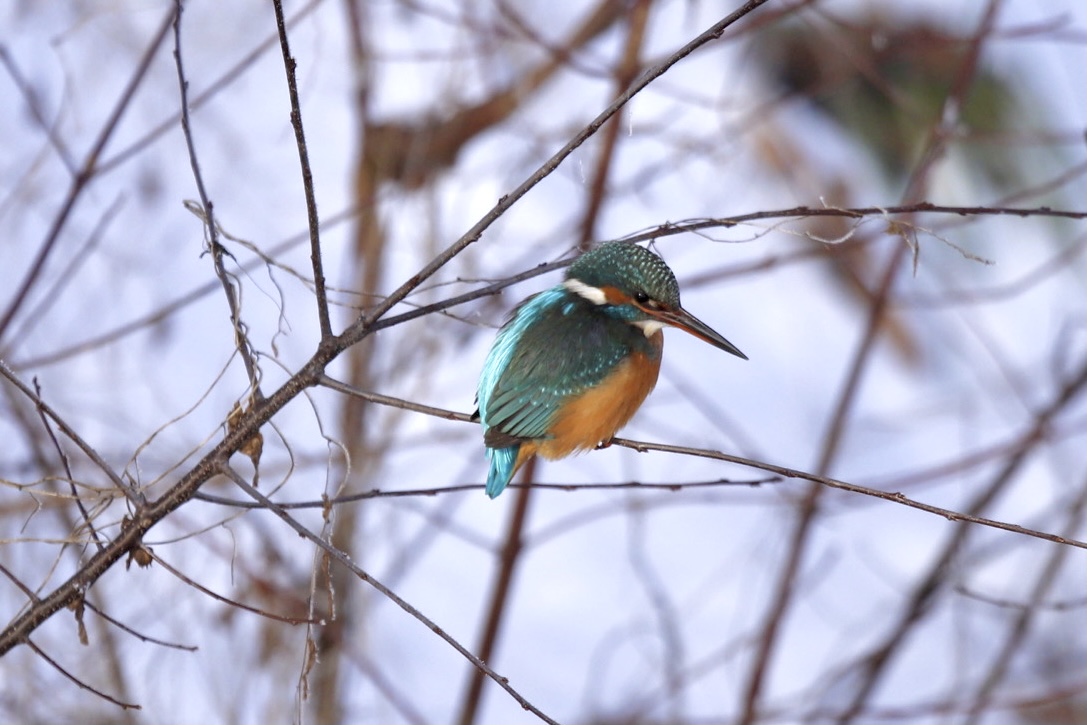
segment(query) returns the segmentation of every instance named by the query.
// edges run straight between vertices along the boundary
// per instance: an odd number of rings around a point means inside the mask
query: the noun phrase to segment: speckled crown
[[[643,291],[652,298],[673,307],[679,307],[679,287],[674,274],[658,255],[642,247],[626,242],[608,242],[580,256],[569,268],[566,275],[567,279],[575,279],[596,288],[614,287],[629,293]]]

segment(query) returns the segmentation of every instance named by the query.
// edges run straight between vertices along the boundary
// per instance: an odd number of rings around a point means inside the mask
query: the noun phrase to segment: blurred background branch
[[[183,77],[169,52],[174,3],[97,3],[12,3],[0,12],[0,131],[8,141],[0,166],[0,436],[0,604],[4,619],[0,712],[7,721],[618,722],[824,721],[1080,723],[1087,717],[1087,634],[1083,633],[1087,404],[1084,387],[1087,21],[1082,4],[773,2],[726,28],[755,5],[616,0],[587,3],[289,2],[278,18],[265,3],[185,2],[179,30]],[[575,252],[616,237],[651,244],[679,274],[685,303],[752,356],[742,370],[671,334],[658,389],[615,446],[536,469],[507,502],[479,493],[485,465],[478,428],[466,422],[483,355],[513,304],[555,282]]]

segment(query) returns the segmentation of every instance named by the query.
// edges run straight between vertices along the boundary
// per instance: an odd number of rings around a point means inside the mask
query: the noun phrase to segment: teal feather
[[[501,493],[511,480],[514,472],[514,467],[520,448],[520,444],[502,448],[487,448],[487,454],[491,464],[485,490],[487,495],[493,499]]]
[[[520,446],[518,441],[546,438],[564,404],[599,384],[628,356],[638,351],[655,358],[659,353],[640,329],[629,324],[631,318],[626,306],[596,305],[561,284],[529,298],[516,309],[498,334],[483,367],[477,394],[480,417],[490,460],[487,492],[492,498],[500,493],[512,478]]]

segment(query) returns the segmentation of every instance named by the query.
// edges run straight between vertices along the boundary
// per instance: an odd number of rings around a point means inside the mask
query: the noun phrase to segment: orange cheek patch
[[[611,286],[605,286],[600,288],[604,295],[607,304],[612,304],[616,305],[629,303],[632,301],[630,297],[615,287]]]

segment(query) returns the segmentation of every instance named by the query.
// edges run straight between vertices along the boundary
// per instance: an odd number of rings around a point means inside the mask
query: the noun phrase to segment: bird
[[[568,267],[563,282],[523,300],[498,332],[481,370],[476,398],[489,467],[485,491],[492,500],[505,489],[518,469],[534,455],[552,460],[606,445],[636,412],[656,384],[661,364],[664,326],[675,326],[718,348],[746,360],[748,356],[714,330],[681,307],[677,278],[661,257],[646,248],[627,242],[612,240],[584,253]]]

